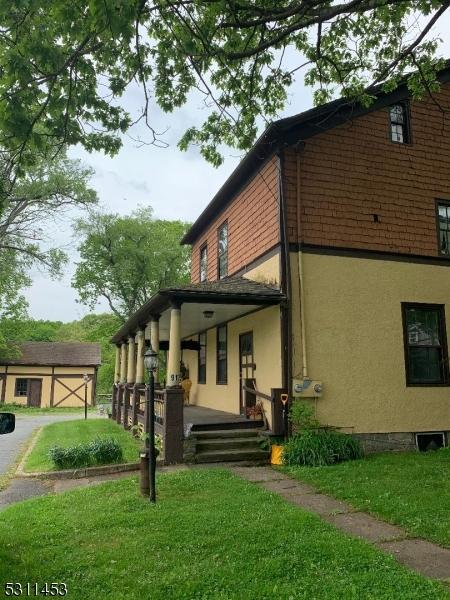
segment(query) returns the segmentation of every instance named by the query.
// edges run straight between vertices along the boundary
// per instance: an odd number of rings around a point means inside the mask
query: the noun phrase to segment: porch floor
[[[184,424],[192,423],[192,429],[229,429],[233,427],[237,429],[244,427],[261,427],[263,423],[259,421],[250,420],[245,417],[221,410],[217,410],[203,406],[198,406],[192,405],[184,407]]]

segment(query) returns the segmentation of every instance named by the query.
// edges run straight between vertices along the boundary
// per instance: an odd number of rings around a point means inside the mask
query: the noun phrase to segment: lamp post
[[[83,376],[84,386],[84,404],[85,420],[87,420],[87,389],[88,383],[90,379],[89,375],[86,373],[85,372]]]
[[[156,487],[155,483],[156,461],[155,441],[154,418],[155,375],[158,365],[158,354],[150,347],[144,355],[144,364],[149,374],[149,383],[146,388],[146,393],[148,405],[148,417],[147,426],[149,446],[149,488],[150,492],[149,497],[150,502],[156,502]]]

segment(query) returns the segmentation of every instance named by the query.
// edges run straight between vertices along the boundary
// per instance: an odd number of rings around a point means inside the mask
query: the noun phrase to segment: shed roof
[[[62,366],[99,366],[101,363],[101,349],[99,344],[93,343],[67,342],[26,342],[17,345],[22,355],[2,362],[7,365]]]

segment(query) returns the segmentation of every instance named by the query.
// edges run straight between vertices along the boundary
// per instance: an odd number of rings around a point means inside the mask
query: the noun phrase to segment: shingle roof
[[[266,284],[255,281],[242,277],[231,277],[217,281],[206,281],[199,283],[192,283],[181,286],[171,287],[160,291],[163,293],[170,293],[199,292],[203,294],[221,294],[244,295],[271,296],[280,296],[280,292],[279,288],[273,287]]]
[[[3,361],[4,364],[12,365],[61,366],[97,366],[101,364],[101,349],[99,344],[91,343],[67,342],[68,343],[50,342],[27,342],[18,345],[21,355],[20,357]]]

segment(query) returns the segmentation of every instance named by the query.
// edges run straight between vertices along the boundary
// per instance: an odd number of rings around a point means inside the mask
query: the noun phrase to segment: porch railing
[[[183,441],[184,433],[183,410],[183,390],[179,388],[171,388],[167,389],[155,389],[155,414],[154,421],[156,434],[162,436],[163,460],[166,465],[183,461]],[[142,384],[118,384],[113,387],[112,412],[112,418],[126,429],[132,429],[134,434],[138,430],[142,433],[147,433],[148,427],[148,406],[147,387]]]
[[[272,388],[270,395],[259,391],[256,387],[256,380],[244,380],[252,385],[246,385],[245,383],[242,385],[243,395],[247,404],[249,397],[254,397],[254,406],[260,401],[263,407],[263,416],[267,423],[266,413],[268,409],[271,415],[270,424],[270,430],[275,435],[285,435],[286,431],[286,414],[283,414],[283,404],[281,400],[281,395],[287,392],[285,389],[279,388]]]

